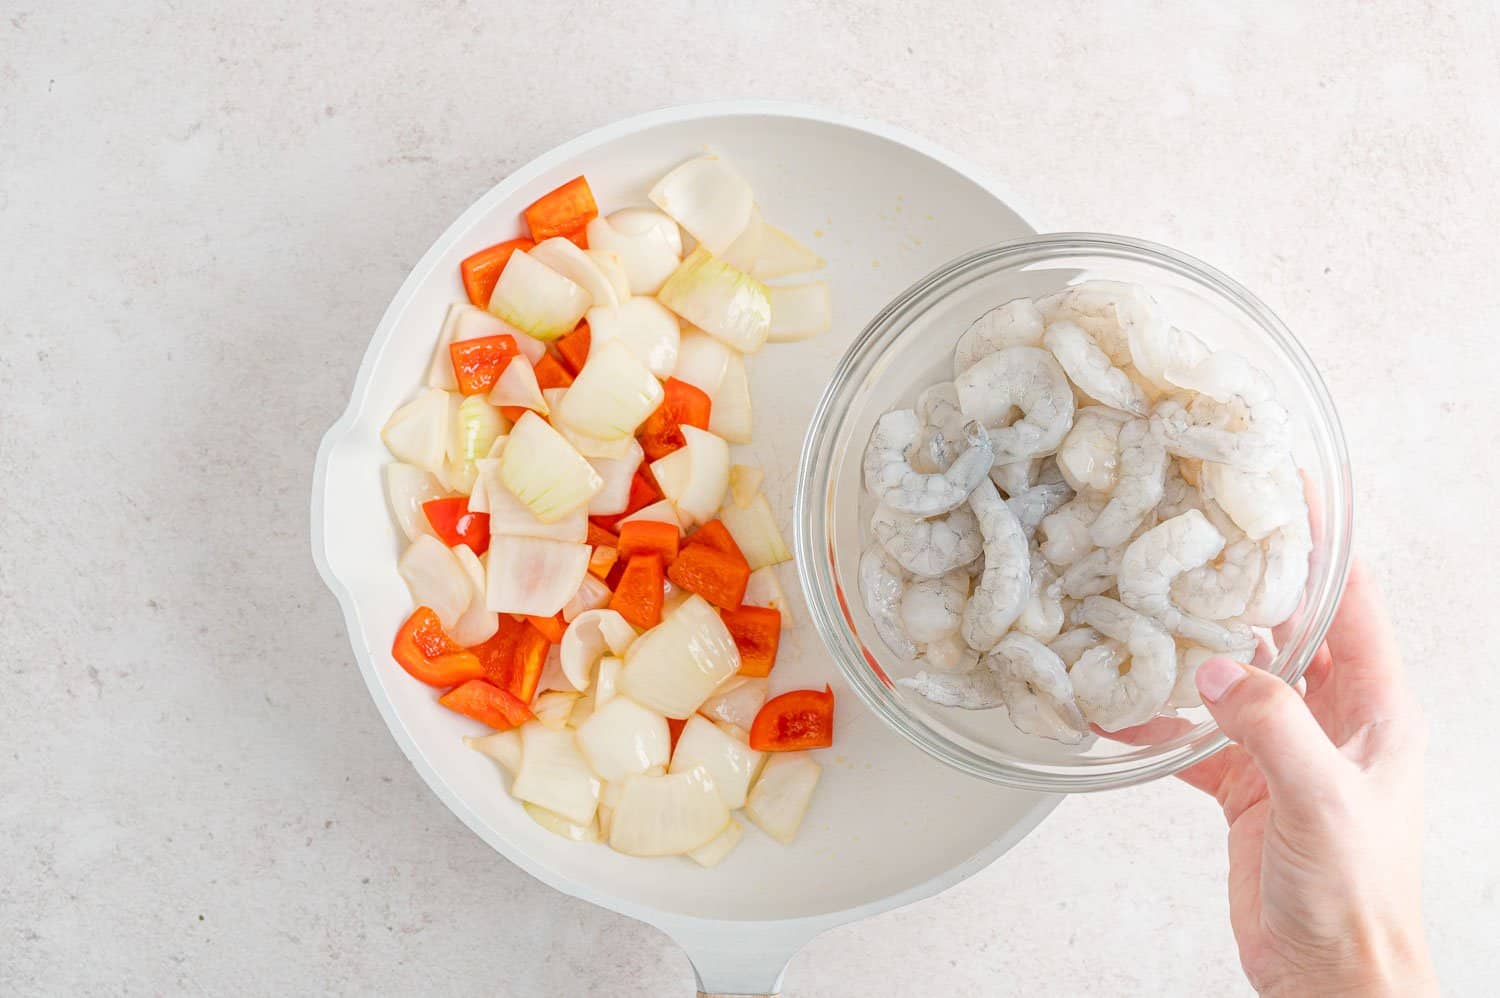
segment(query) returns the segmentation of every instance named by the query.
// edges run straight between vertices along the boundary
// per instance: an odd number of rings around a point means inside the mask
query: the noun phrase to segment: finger
[[[1331,673],[1332,659],[1325,642],[1314,654],[1304,675],[1308,695],[1315,695],[1326,683]]]
[[[1184,717],[1158,717],[1141,725],[1109,733],[1095,727],[1095,731],[1105,738],[1131,745],[1156,745],[1190,731],[1195,725]],[[1178,772],[1176,776],[1188,785],[1217,797],[1229,766],[1230,752],[1221,751]]]
[[[1377,584],[1362,561],[1355,559],[1343,595],[1326,639],[1332,670],[1336,678],[1342,710],[1349,721],[1356,725],[1401,715],[1408,701],[1404,689],[1399,649]]]
[[[1314,486],[1310,476],[1304,469],[1299,469],[1305,498],[1313,552],[1321,550],[1323,506],[1320,494]],[[1294,612],[1289,618],[1271,629],[1278,648],[1285,646],[1289,637],[1301,621],[1302,615]]]
[[[1275,675],[1223,658],[1212,658],[1200,666],[1195,680],[1206,706],[1227,737],[1239,744],[1262,772],[1273,796],[1287,803],[1305,802],[1316,806],[1318,790],[1347,764],[1298,694]]]

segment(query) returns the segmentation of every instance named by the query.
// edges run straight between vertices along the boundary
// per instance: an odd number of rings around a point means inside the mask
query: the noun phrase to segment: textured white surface
[[[1303,339],[1339,400],[1355,464],[1359,545],[1386,585],[1431,727],[1426,917],[1449,992],[1488,994],[1500,978],[1500,872],[1493,861],[1500,785],[1476,752],[1500,706],[1500,676],[1482,644],[1500,594],[1493,462],[1500,199],[1500,21],[1492,4],[1351,3],[1097,4],[652,4],[627,17],[615,4],[345,4],[104,5],[54,0],[0,7],[0,631],[7,652],[0,692],[0,993],[686,994],[687,963],[656,931],[551,892],[502,861],[442,808],[402,759],[363,691],[335,608],[306,554],[307,489],[315,443],[343,404],[367,336],[411,264],[453,216],[510,169],[587,127],[656,106],[729,95],[811,100],[903,124],[959,151],[1003,181],[1038,227],[1115,230],[1167,242],[1214,263],[1257,290]],[[1222,827],[1211,802],[1168,784],[1068,803],[998,865],[938,899],[827,934],[792,962],[788,995],[1242,994],[1223,896]]]

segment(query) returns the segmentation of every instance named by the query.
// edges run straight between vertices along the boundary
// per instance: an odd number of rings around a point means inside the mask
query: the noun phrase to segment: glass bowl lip
[[[1352,556],[1353,496],[1347,441],[1327,386],[1305,349],[1278,316],[1245,286],[1205,262],[1167,246],[1129,236],[1089,232],[1061,232],[1019,238],[970,251],[938,267],[895,296],[854,339],[841,358],[815,410],[803,442],[796,481],[793,532],[798,575],[814,625],[844,677],[871,711],[918,748],[948,765],[986,781],[1023,790],[1052,793],[1090,792],[1131,786],[1172,775],[1226,747],[1228,740],[1210,721],[1208,733],[1149,759],[1104,759],[1078,770],[983,758],[902,710],[875,675],[881,669],[847,624],[845,597],[833,574],[833,551],[823,510],[827,505],[833,451],[840,444],[836,433],[856,385],[853,378],[873,347],[904,322],[910,311],[923,309],[955,278],[979,268],[1009,260],[1030,263],[1089,254],[1148,263],[1190,279],[1243,310],[1295,366],[1313,395],[1318,423],[1335,460],[1336,495],[1321,497],[1330,520],[1327,579],[1307,606],[1293,653],[1279,675],[1295,684],[1324,640],[1346,583]]]

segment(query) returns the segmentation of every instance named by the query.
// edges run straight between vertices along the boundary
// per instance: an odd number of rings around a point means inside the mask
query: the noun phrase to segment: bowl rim
[[[1353,486],[1346,439],[1328,387],[1305,349],[1278,316],[1244,285],[1207,263],[1171,247],[1132,236],[1070,230],[1021,238],[970,251],[936,268],[895,296],[856,336],[840,360],[809,423],[798,466],[793,527],[797,572],[815,625],[843,675],[870,710],[917,747],[954,768],[986,781],[1020,789],[1053,793],[1093,792],[1137,785],[1174,774],[1218,752],[1230,742],[1211,719],[1204,724],[1210,733],[1145,761],[1104,759],[1075,771],[1035,769],[1025,763],[998,763],[968,750],[899,707],[875,655],[861,644],[847,620],[848,606],[833,569],[836,558],[827,528],[834,457],[849,395],[857,389],[856,372],[872,349],[904,322],[905,312],[929,300],[950,280],[980,266],[1012,258],[1038,262],[1033,253],[1063,257],[1089,254],[1148,262],[1206,286],[1248,315],[1304,376],[1332,451],[1337,495],[1320,497],[1334,525],[1326,578],[1307,605],[1278,675],[1290,684],[1300,679],[1327,633],[1346,583],[1352,558]]]

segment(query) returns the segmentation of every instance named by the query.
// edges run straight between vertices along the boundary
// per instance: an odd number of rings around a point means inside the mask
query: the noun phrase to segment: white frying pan
[[[750,362],[757,433],[746,458],[767,469],[765,489],[789,534],[795,462],[812,410],[847,343],[884,303],[918,277],[965,250],[1033,233],[1032,229],[969,169],[922,140],[882,125],[805,107],[755,102],[731,102],[664,110],[601,128],[551,151],[505,179],[451,226],[416,266],[387,311],[362,362],[350,404],[319,447],[312,503],[312,542],[319,570],[343,608],[356,657],[372,696],[403,751],[441,800],[503,856],[556,889],[656,925],[688,951],[704,994],[773,995],[791,956],[813,936],[833,926],[930,896],[983,868],[1035,827],[1059,800],[976,782],[933,761],[881,725],[843,685],[805,614],[784,640],[771,691],[831,683],[838,698],[835,747],[818,754],[825,772],[797,842],[786,848],[749,826],[741,846],[715,870],[702,870],[686,859],[632,859],[598,845],[571,844],[538,827],[504,791],[498,768],[460,742],[475,726],[438,705],[432,691],[410,679],[387,653],[395,630],[412,606],[395,568],[400,543],[385,503],[380,468],[390,460],[378,437],[386,416],[420,383],[447,303],[463,298],[457,263],[475,250],[519,233],[519,210],[549,189],[585,173],[604,212],[642,201],[652,181],[674,164],[707,148],[729,157],[752,184],[765,215],[825,256],[836,310],[835,331],[803,344],[770,346]],[[780,576],[800,608],[790,567]]]

